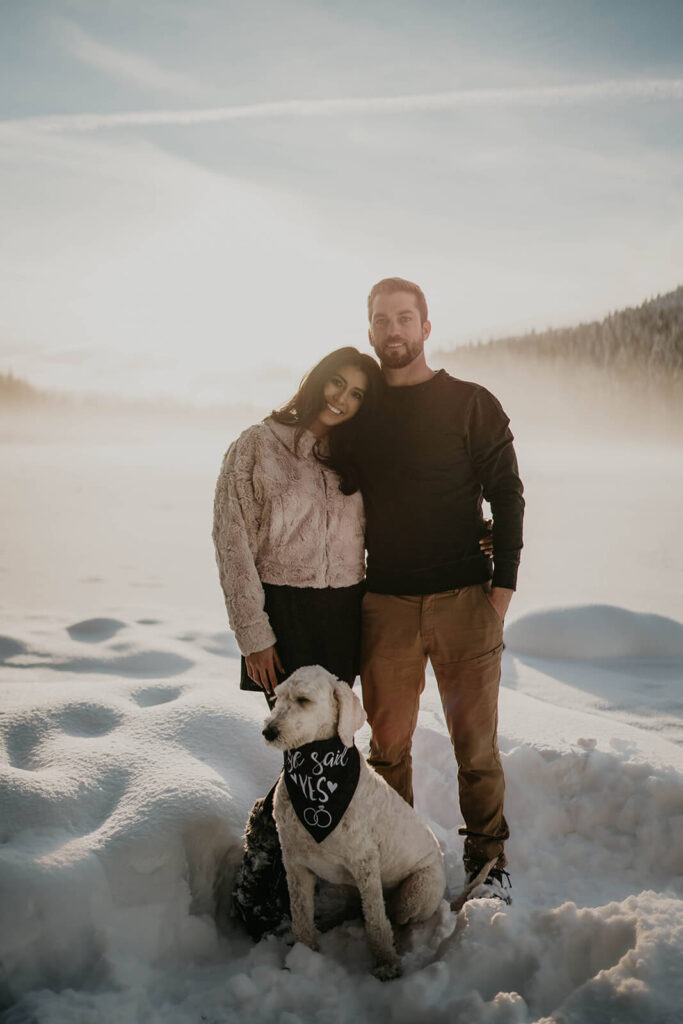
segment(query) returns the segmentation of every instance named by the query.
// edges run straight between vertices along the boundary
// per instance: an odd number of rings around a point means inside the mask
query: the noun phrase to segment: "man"
[[[523,497],[508,419],[497,400],[482,387],[429,368],[423,348],[431,330],[424,294],[416,284],[394,277],[375,284],[368,297],[369,339],[379,358],[387,385],[386,396],[364,437],[359,470],[367,517],[367,592],[364,598],[361,675],[364,704],[372,730],[369,763],[411,804],[413,799],[411,747],[428,658],[432,663],[458,767],[460,805],[465,825],[464,866],[471,882],[491,860],[495,862],[485,881],[493,893],[507,900],[508,875],[503,844],[510,834],[503,812],[504,779],[497,743],[497,710],[504,618],[514,591],[522,541]],[[493,563],[478,547],[483,532],[482,497],[490,503],[493,516]]]

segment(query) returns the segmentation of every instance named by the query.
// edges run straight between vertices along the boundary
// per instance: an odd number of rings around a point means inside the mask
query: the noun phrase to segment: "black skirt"
[[[275,585],[264,583],[265,609],[276,636],[276,648],[284,668],[280,681],[302,666],[318,664],[352,686],[359,669],[361,608],[364,586],[362,582],[350,587],[317,589]],[[240,689],[262,691],[248,676],[244,658],[242,658]]]

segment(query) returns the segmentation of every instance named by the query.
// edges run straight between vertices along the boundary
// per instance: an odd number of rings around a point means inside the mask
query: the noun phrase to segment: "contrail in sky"
[[[645,79],[641,80],[613,80],[575,85],[504,89],[480,89],[384,97],[279,101],[246,105],[191,109],[132,111],[114,113],[74,114],[39,116],[0,121],[0,129],[27,128],[43,132],[89,132],[108,129],[171,125],[184,126],[257,119],[274,119],[425,112],[444,112],[466,108],[507,107],[548,107],[584,104],[600,101],[658,101],[683,99],[683,79]]]

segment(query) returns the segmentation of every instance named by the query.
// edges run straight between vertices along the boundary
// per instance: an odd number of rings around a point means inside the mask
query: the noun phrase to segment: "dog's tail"
[[[473,891],[486,880],[490,871],[497,864],[497,858],[494,858],[483,866],[479,873],[467,884],[459,895],[451,903],[451,910],[457,913],[463,906]]]

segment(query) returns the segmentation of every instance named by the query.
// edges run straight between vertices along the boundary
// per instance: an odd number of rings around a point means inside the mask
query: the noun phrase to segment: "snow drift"
[[[639,613],[608,605],[593,605],[581,607],[555,608],[526,614],[506,627],[505,641],[507,648],[520,655],[584,660],[589,659],[620,658],[650,659],[683,658],[683,624],[662,615]]]
[[[0,644],[3,703],[0,850],[2,996],[6,1022],[215,1021],[464,1021],[502,1024],[538,1021],[671,1021],[683,998],[683,787],[678,746],[594,711],[550,707],[562,685],[544,671],[539,652],[615,650],[595,645],[596,619],[608,637],[613,622],[631,621],[641,653],[676,632],[649,616],[618,616],[611,611],[547,612],[511,624],[503,678],[514,681],[501,694],[501,742],[508,785],[506,810],[514,831],[509,846],[514,902],[510,908],[485,900],[472,901],[456,918],[444,900],[437,917],[409,935],[404,951],[404,978],[383,986],[369,974],[370,958],[361,922],[349,921],[323,935],[320,954],[272,938],[255,946],[236,928],[219,937],[211,916],[213,878],[220,859],[237,862],[247,809],[271,784],[279,769],[278,757],[259,737],[266,702],[237,690],[238,664],[234,647],[224,635],[187,628],[169,618],[22,622]],[[416,805],[443,844],[451,893],[463,884],[455,765],[432,678],[428,680],[415,743]],[[535,674],[545,679],[545,701],[524,692],[526,665],[516,656],[525,636],[534,638]],[[367,743],[367,727],[358,735],[361,748]]]

